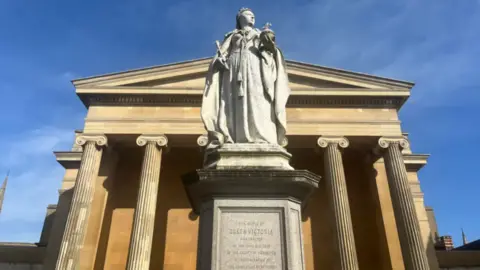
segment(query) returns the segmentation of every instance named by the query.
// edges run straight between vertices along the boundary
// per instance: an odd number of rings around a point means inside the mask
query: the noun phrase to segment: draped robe
[[[286,130],[286,116],[285,107],[290,93],[283,55],[279,49],[275,47],[276,53],[271,53],[260,48],[260,30],[252,29],[248,31],[237,29],[226,35],[224,40],[220,47],[220,54],[225,56],[227,69],[219,67],[217,61],[218,53],[213,59],[210,65],[206,80],[202,103],[201,116],[209,137],[209,143],[206,149],[214,149],[226,143],[259,143],[282,144],[285,138]]]

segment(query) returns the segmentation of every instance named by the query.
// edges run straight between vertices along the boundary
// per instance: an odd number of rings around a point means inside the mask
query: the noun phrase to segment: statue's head
[[[236,27],[237,29],[241,29],[245,27],[245,26],[249,26],[253,27],[255,23],[255,18],[254,14],[252,10],[248,8],[241,8],[237,14],[236,19]]]

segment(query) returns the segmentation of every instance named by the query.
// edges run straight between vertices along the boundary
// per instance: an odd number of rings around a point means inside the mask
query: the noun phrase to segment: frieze
[[[81,98],[85,106],[111,106],[115,105],[136,106],[178,106],[201,107],[202,96],[198,95],[122,95],[106,94],[104,95],[82,95]],[[381,108],[400,108],[405,101],[405,97],[367,97],[321,96],[291,96],[286,107],[358,107]]]

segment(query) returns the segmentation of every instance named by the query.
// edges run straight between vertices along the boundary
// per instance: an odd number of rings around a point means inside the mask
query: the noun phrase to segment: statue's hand
[[[217,57],[216,62],[217,63],[215,63],[217,67],[218,67],[222,70],[227,70],[229,69],[226,58],[224,57]]]
[[[269,29],[265,29],[267,30],[263,30],[260,35],[260,40],[262,45],[264,49],[272,53],[273,54],[275,54],[276,50],[275,39],[275,33]]]

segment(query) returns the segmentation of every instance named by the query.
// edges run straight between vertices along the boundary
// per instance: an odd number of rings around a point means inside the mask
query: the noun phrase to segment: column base
[[[201,169],[184,176],[183,181],[193,209],[200,217],[199,243],[197,261],[197,269],[203,270],[220,269],[278,269],[301,270],[305,269],[303,253],[301,210],[309,197],[318,184],[320,177],[310,172],[303,170],[267,170],[253,169],[215,170]]]

